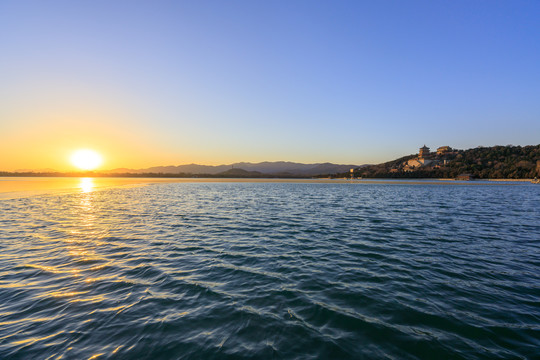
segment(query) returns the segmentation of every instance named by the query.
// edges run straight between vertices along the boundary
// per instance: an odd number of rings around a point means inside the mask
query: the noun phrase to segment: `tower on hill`
[[[423,147],[419,149],[419,158],[424,158],[430,155],[430,150],[425,144]]]

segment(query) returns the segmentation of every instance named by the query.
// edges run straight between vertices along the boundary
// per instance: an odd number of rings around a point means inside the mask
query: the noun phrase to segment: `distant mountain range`
[[[101,173],[112,174],[145,174],[150,173],[173,174],[191,174],[196,175],[200,174],[217,175],[222,173],[229,174],[235,174],[230,170],[242,170],[249,172],[260,173],[261,175],[284,176],[312,176],[341,173],[346,172],[353,168],[358,168],[358,165],[348,165],[328,163],[323,163],[307,164],[281,161],[279,162],[269,162],[253,163],[243,162],[226,165],[217,165],[217,166],[193,164],[173,166],[159,166],[141,169],[135,169],[121,168],[105,171],[101,171]]]

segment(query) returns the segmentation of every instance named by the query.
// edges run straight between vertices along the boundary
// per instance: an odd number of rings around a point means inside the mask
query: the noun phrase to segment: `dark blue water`
[[[371,358],[420,359],[540,358],[540,185],[480,185],[476,186],[249,183],[175,183],[81,193],[0,200],[0,358],[5,359],[249,359],[253,358],[314,359]]]

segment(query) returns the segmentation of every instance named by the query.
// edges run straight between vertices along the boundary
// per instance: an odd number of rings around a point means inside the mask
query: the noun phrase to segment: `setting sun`
[[[85,149],[75,151],[70,158],[72,164],[78,168],[82,170],[94,170],[102,164],[102,156],[94,150]]]

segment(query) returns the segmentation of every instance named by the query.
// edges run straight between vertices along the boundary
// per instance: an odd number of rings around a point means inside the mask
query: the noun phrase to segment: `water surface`
[[[66,193],[3,199],[0,203],[0,359],[88,359],[281,358],[288,359],[359,358],[439,359],[444,358],[539,358],[540,341],[540,186],[523,184],[515,186],[493,185],[470,186],[306,183],[158,183],[136,187],[105,187]]]

